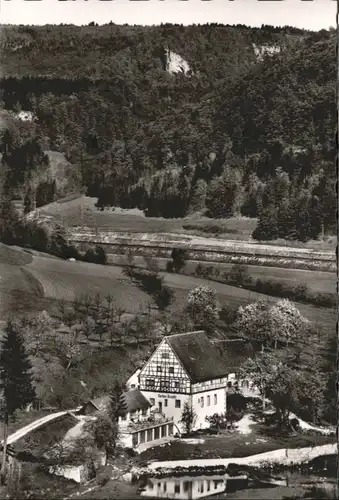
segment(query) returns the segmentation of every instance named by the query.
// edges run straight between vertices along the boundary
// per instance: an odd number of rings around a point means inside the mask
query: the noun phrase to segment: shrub
[[[92,248],[89,248],[86,252],[83,258],[84,261],[87,262],[95,262],[96,256],[96,254]]]
[[[107,256],[105,251],[103,247],[99,245],[98,244],[95,248],[96,259],[96,263],[100,264],[104,264],[103,265],[107,263]]]
[[[187,250],[179,248],[174,248],[172,251],[171,255],[172,259],[172,264],[173,270],[177,273],[179,273],[185,266],[189,256]]]
[[[103,265],[107,263],[107,256],[105,251],[102,246],[97,245],[94,250],[91,248],[88,249],[85,254],[82,258],[78,256],[78,259],[86,262],[98,264],[102,264]]]
[[[247,282],[251,281],[248,270],[248,267],[243,264],[239,263],[232,266],[231,270],[228,275],[228,279],[231,283],[235,283],[239,285],[241,285]]]
[[[167,261],[166,266],[166,270],[167,272],[172,273],[173,271],[173,262],[171,261]]]
[[[204,271],[204,266],[200,263],[198,263],[196,267],[194,272],[196,276],[201,277],[203,275]]]

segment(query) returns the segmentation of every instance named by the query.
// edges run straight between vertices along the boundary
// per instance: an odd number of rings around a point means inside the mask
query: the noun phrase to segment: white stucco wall
[[[139,381],[138,378],[140,371],[140,369],[137,369],[126,382],[126,387],[128,390],[136,388],[138,388]]]
[[[209,423],[205,421],[206,416],[210,416],[216,413],[220,414],[225,413],[226,409],[226,387],[222,387],[224,388],[214,389],[193,394],[192,397],[192,404],[193,408],[196,412],[197,416],[197,420],[195,426],[196,429],[209,427]],[[216,405],[215,402],[215,395],[216,397]],[[202,397],[203,399],[203,407],[202,404]]]
[[[166,417],[174,419],[174,423],[178,425],[180,429],[180,422],[182,412],[185,402],[190,403],[191,397],[189,394],[183,394],[163,393],[155,391],[141,391],[145,397],[149,400],[154,399],[154,406],[152,406],[152,409],[159,409],[159,403],[162,403],[162,412]],[[180,408],[176,408],[175,403],[176,400],[180,400]],[[167,407],[165,405],[167,399]]]

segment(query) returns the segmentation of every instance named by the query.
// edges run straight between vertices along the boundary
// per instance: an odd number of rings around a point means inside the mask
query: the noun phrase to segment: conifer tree
[[[18,328],[9,319],[5,331],[5,335],[2,343],[0,355],[0,385],[2,396],[2,409],[4,425],[3,454],[3,458],[1,470],[1,481],[3,484],[6,473],[6,454],[9,416],[14,418],[16,410],[20,409],[33,402],[36,398],[36,394],[33,387],[31,371],[32,367],[30,361],[26,352],[23,339]]]
[[[296,210],[293,203],[288,200],[284,200],[280,205],[278,209],[278,236],[281,238],[293,240],[297,239],[296,232]]]
[[[253,232],[252,237],[257,240],[275,240],[278,236],[278,229],[277,212],[276,208],[272,205],[262,209],[256,229]]]
[[[120,416],[127,412],[127,404],[123,393],[125,389],[122,384],[116,383],[113,388],[110,395],[110,401],[109,414],[113,421],[118,421],[119,417]]]
[[[182,412],[180,422],[182,425],[186,434],[190,434],[191,433],[193,429],[197,419],[197,415],[193,407],[187,402],[185,402]]]

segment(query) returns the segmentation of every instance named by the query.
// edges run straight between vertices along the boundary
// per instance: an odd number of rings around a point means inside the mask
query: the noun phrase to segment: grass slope
[[[52,303],[62,299],[71,300],[77,295],[90,292],[105,295],[111,293],[115,298],[116,304],[127,312],[136,313],[150,302],[150,298],[121,273],[121,268],[117,266],[104,266],[80,262],[70,262],[40,254],[28,255],[33,260],[23,265],[17,265],[7,264],[6,259],[2,260],[0,252],[0,290],[2,298],[0,305],[2,316],[25,309],[34,310],[49,309]],[[235,287],[199,278],[182,275],[164,273],[165,283],[175,291],[175,301],[171,308],[175,309],[180,308],[185,301],[189,290],[200,285],[208,285],[216,289],[219,301],[223,305],[230,305],[237,306],[258,300],[267,296]],[[328,329],[335,328],[336,320],[336,315],[334,310],[316,307],[312,305],[296,304],[302,314],[311,321]],[[273,302],[277,298],[267,297]],[[26,260],[26,252],[22,251],[23,255]]]
[[[303,284],[308,286],[309,290],[313,292],[328,293],[335,293],[336,287],[336,283],[335,274],[330,272],[282,268],[261,266],[247,265],[249,274],[254,280],[258,279],[270,280],[291,285]],[[122,266],[126,264],[126,257],[122,255],[109,254],[109,261],[113,264]],[[211,265],[221,269],[221,273],[230,271],[234,264],[228,263],[215,263]],[[145,260],[142,256],[134,256],[133,261],[135,266],[142,268],[147,268]],[[188,261],[185,267],[185,272],[192,275],[199,261]],[[166,265],[169,259],[157,257],[155,259],[158,265],[160,271],[166,271]],[[211,264],[204,261],[202,263],[205,268]]]
[[[165,281],[167,285],[175,290],[176,300],[178,304],[184,304],[189,290],[201,285],[208,285],[216,290],[219,301],[222,306],[238,306],[264,299],[268,300],[273,303],[280,299],[240,288],[227,285],[209,280],[181,275],[164,273]],[[295,303],[296,306],[304,316],[317,325],[330,329],[335,327],[336,318],[335,309],[321,308],[306,304],[299,304]]]

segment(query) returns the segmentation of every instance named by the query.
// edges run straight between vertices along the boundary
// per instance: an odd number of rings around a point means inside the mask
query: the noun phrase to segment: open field
[[[298,285],[300,284],[307,285],[310,291],[322,293],[335,293],[336,289],[336,275],[330,272],[293,269],[285,269],[274,267],[247,265],[249,274],[254,280],[259,279],[271,280],[291,285]],[[210,265],[214,267],[219,268],[221,273],[229,272],[234,264],[227,263],[210,263],[203,261],[188,261],[185,267],[185,273],[192,274],[199,262],[206,267]],[[108,259],[110,263],[122,266],[126,265],[126,257],[122,255],[108,254]],[[166,263],[170,260],[168,258],[154,258],[158,265],[159,271],[166,272]],[[147,268],[145,260],[142,256],[134,256],[133,261],[134,265],[141,268]]]
[[[138,209],[124,210],[119,208],[101,211],[95,207],[96,198],[82,196],[78,198],[64,202],[60,200],[40,208],[37,212],[42,215],[53,216],[69,228],[81,226],[104,231],[126,232],[133,233],[137,232],[154,233],[179,233],[200,235],[205,237],[209,235],[221,239],[228,239],[249,241],[257,223],[256,219],[252,219],[244,217],[235,217],[221,220],[211,219],[197,215],[190,216],[180,219],[148,218]],[[282,241],[267,242],[268,245],[273,245],[320,250],[335,250],[336,244],[336,237],[331,237],[323,241],[311,241],[306,243],[298,242]],[[212,227],[217,227],[217,233],[213,233]]]
[[[8,264],[5,257],[2,262],[0,251],[0,286],[1,300],[0,304],[2,319],[11,312],[17,313],[26,309],[36,311],[44,309],[50,310],[53,304],[61,299],[72,300],[76,296],[89,292],[104,295],[111,293],[115,298],[116,305],[120,307],[126,312],[135,313],[146,308],[150,300],[149,296],[136,287],[127,277],[123,276],[121,267],[115,266],[105,266],[80,262],[70,262],[40,254],[28,254],[33,260],[23,265],[16,265]],[[208,285],[216,289],[220,305],[227,305],[240,306],[267,296],[235,287],[199,278],[182,275],[164,273],[165,283],[175,291],[175,301],[171,307],[175,310],[181,308],[185,302],[189,290],[200,285]],[[335,310],[303,304],[296,304],[301,313],[311,321],[328,329],[334,329],[336,322]],[[268,297],[272,302],[279,299]]]

